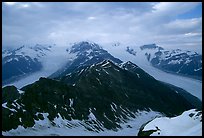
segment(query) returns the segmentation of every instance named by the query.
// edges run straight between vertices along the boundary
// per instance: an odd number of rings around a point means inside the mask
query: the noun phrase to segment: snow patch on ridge
[[[47,117],[50,114],[46,113],[42,113],[44,118],[43,120],[35,121],[35,123],[34,127],[31,127],[25,128],[21,126],[17,126],[19,128],[10,130],[11,131],[2,132],[2,135],[9,136],[136,136],[142,124],[146,123],[146,122],[151,120],[157,116],[161,116],[161,114],[157,112],[150,110],[149,112],[145,111],[138,111],[136,114],[135,112],[136,118],[128,118],[130,119],[126,123],[122,123],[121,126],[122,128],[117,131],[109,130],[108,130],[104,128],[103,131],[97,131],[99,132],[91,131],[87,131],[86,127],[84,126],[90,127],[90,123],[89,125],[79,120],[71,120],[71,121],[64,119],[63,120],[59,113],[58,116],[60,117],[55,118],[54,121],[55,125],[53,126]],[[92,119],[94,119],[94,118],[91,113]],[[127,127],[127,126],[131,126],[132,127]]]
[[[171,118],[165,117],[157,118],[150,122],[144,127],[143,131],[153,130],[157,130],[157,131],[152,133],[151,136],[176,136],[174,135],[181,136],[202,136],[202,124],[201,120],[202,118],[202,114],[201,112],[199,116],[199,113],[194,110],[196,109],[192,109],[182,113],[182,114],[176,117]]]

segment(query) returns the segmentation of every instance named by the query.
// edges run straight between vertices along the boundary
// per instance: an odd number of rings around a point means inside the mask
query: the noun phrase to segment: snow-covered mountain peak
[[[165,50],[161,47],[160,47],[154,43],[153,44],[149,44],[141,46],[140,47],[141,50],[148,49],[152,49]]]
[[[23,49],[24,47],[25,49],[25,45],[24,45],[22,46],[21,46],[15,49],[14,51],[18,51]]]
[[[138,66],[130,61],[126,61],[128,62],[124,62],[119,65],[120,67],[125,69],[130,68],[138,68]]]
[[[24,45],[12,50],[4,50],[3,54],[2,55],[3,58],[10,55],[28,56],[32,58],[32,59],[42,57],[46,55],[47,53],[51,51],[52,46],[50,45],[43,45],[37,44],[33,46],[30,46]]]
[[[127,65],[138,66],[136,65],[130,61],[128,61],[123,65]]]
[[[108,59],[106,59],[101,62],[96,65],[101,65],[103,67],[111,64],[111,61]]]
[[[18,80],[16,79],[20,79],[27,76],[29,74],[39,71],[43,68],[45,67],[45,63],[47,63],[48,59],[48,57],[50,61],[50,56],[52,53],[53,52],[52,47],[51,45],[43,45],[37,44],[32,46],[28,45],[24,45],[14,49],[4,50],[2,54],[3,78],[3,84],[7,84],[13,82]],[[48,56],[49,54],[49,58]]]
[[[49,50],[53,47],[50,45],[44,45],[36,44],[35,46],[31,46],[30,48],[36,51],[41,51],[46,50],[51,51]]]
[[[101,48],[98,44],[86,41],[82,41],[78,43],[76,43],[71,47],[70,52],[71,53],[83,52],[90,51],[94,51],[102,49]]]

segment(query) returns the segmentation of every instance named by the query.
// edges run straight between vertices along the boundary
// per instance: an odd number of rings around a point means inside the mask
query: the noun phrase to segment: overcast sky
[[[202,3],[194,2],[196,3],[188,2],[166,2],[162,3],[154,2],[156,3],[148,2],[143,3],[141,2],[94,2],[96,3],[88,2],[44,2],[38,3],[40,2],[4,2],[2,5],[2,31],[3,47],[13,46],[14,47],[26,44],[32,45],[37,43],[44,44],[52,44],[54,43],[60,46],[64,46],[71,42],[75,42],[83,40],[89,40],[101,44],[116,42],[129,43],[135,43],[136,45],[140,45],[152,43],[155,43],[161,46],[187,47],[195,49],[202,49]]]

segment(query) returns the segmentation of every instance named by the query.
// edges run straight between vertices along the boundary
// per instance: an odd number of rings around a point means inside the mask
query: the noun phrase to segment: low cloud
[[[202,17],[183,19],[178,16],[183,15],[198,7],[202,3],[194,2],[185,2],[157,3],[129,2],[121,2],[117,3],[109,2],[96,3],[86,2],[67,2],[63,3],[41,2],[43,3],[35,2],[31,3],[21,2],[3,2],[2,9],[3,47],[12,46],[14,47],[25,44],[30,44],[43,43],[50,44],[54,43],[60,46],[64,46],[69,43],[84,40],[90,40],[102,44],[112,43],[118,41],[122,43],[126,43],[130,42],[139,45],[150,43],[156,43],[163,46],[172,45],[178,45],[183,48],[186,45],[190,45],[193,47],[198,48],[202,47]]]

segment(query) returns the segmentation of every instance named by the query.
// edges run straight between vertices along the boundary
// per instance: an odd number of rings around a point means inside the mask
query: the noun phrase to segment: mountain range
[[[202,110],[202,104],[201,100],[184,90],[175,86],[159,81],[150,75],[137,65],[130,61],[124,62],[120,59],[115,57],[107,51],[97,44],[89,42],[84,41],[74,44],[71,48],[66,48],[66,53],[70,56],[63,62],[66,63],[56,71],[46,78],[41,77],[38,81],[23,87],[19,89],[14,86],[7,86],[2,88],[2,130],[4,135],[17,135],[26,130],[33,131],[42,129],[59,128],[67,129],[78,128],[82,128],[86,131],[96,132],[97,133],[109,131],[117,132],[122,129],[124,129],[123,124],[128,123],[131,119],[136,119],[139,124],[144,124],[158,116],[163,117],[174,117],[179,115],[188,110],[193,109]],[[30,48],[40,54],[43,54],[34,60],[40,62],[32,66],[37,66],[41,63],[39,58],[47,56],[42,51],[50,53],[52,47],[42,49],[40,48]],[[21,61],[16,51],[4,53],[4,58],[10,56],[12,62],[16,58]],[[126,51],[134,56],[137,56],[137,52],[129,47]],[[151,49],[157,48],[161,51],[164,48],[158,48],[156,45],[151,45]],[[143,113],[148,117],[139,121],[140,116],[145,116]],[[140,50],[145,50],[149,46],[143,46]],[[137,130],[135,130],[135,136],[141,126],[137,126]],[[18,68],[15,64],[19,63],[11,62],[10,64]],[[18,78],[21,74],[16,73],[14,76]],[[131,128],[134,126],[128,125],[127,128]],[[115,48],[119,47],[119,44],[113,47]],[[29,64],[32,60],[26,60]],[[24,64],[23,68],[26,68],[27,64]],[[35,70],[31,70],[32,73],[42,67]],[[150,63],[153,59],[149,58]],[[23,49],[23,47],[15,51]],[[2,60],[6,63],[6,59]],[[26,55],[21,57],[26,58]],[[35,134],[30,132],[30,135]],[[51,136],[51,133],[46,134]]]
[[[44,57],[52,50],[50,50],[52,46],[44,46],[37,44],[36,45],[32,47],[22,46],[16,49],[12,50],[3,50],[2,53],[2,79],[3,85],[20,79],[31,73],[36,72],[41,70],[43,66],[41,61],[43,57]]]
[[[169,73],[174,73],[186,76],[191,77],[198,79],[202,79],[202,55],[198,54],[197,52],[193,52],[186,50],[177,49],[171,50],[165,50],[164,48],[160,47],[155,44],[152,44],[148,45],[144,45],[140,47],[142,51],[143,50],[147,52],[145,54],[147,58],[147,59],[153,66],[158,68],[164,71],[171,72]],[[154,49],[155,53],[153,52],[154,53],[147,51],[150,49]]]
[[[140,46],[140,49],[135,49],[128,45],[125,50],[120,51],[122,55],[125,51],[130,54],[135,56],[135,58],[139,58],[139,53],[143,53],[143,58],[146,57],[146,59],[152,66],[157,68],[163,71],[174,74],[181,75],[192,78],[202,80],[202,55],[192,51],[184,50],[179,49],[167,50],[155,44],[149,44],[147,45]],[[2,50],[2,77],[3,85],[11,83],[16,81],[35,72],[42,70],[44,65],[43,60],[47,58],[49,60],[48,54],[53,53],[59,49],[54,49],[54,45],[43,45],[37,44],[33,46],[22,46],[16,49],[12,50]],[[77,63],[70,63],[73,61],[65,58],[61,60],[70,60],[70,62],[65,62],[67,66],[71,66],[68,64],[72,64],[72,66],[76,66],[80,63],[86,62],[89,58],[93,58],[89,65],[96,60],[101,61],[100,57],[102,56],[110,58],[113,62],[123,62],[121,61],[114,61],[112,55],[106,55],[108,50],[105,50],[97,44],[90,42],[83,41],[78,43],[73,44],[72,48],[64,48],[63,51],[66,51],[66,55],[74,55],[79,59],[74,61]],[[114,49],[112,50],[116,51],[119,49],[116,49],[122,45],[119,42],[113,45]],[[79,49],[80,45],[83,45],[83,49]],[[94,47],[92,45],[96,48],[90,49],[90,47]],[[60,70],[58,66],[58,71]],[[54,73],[57,74],[57,72]]]

